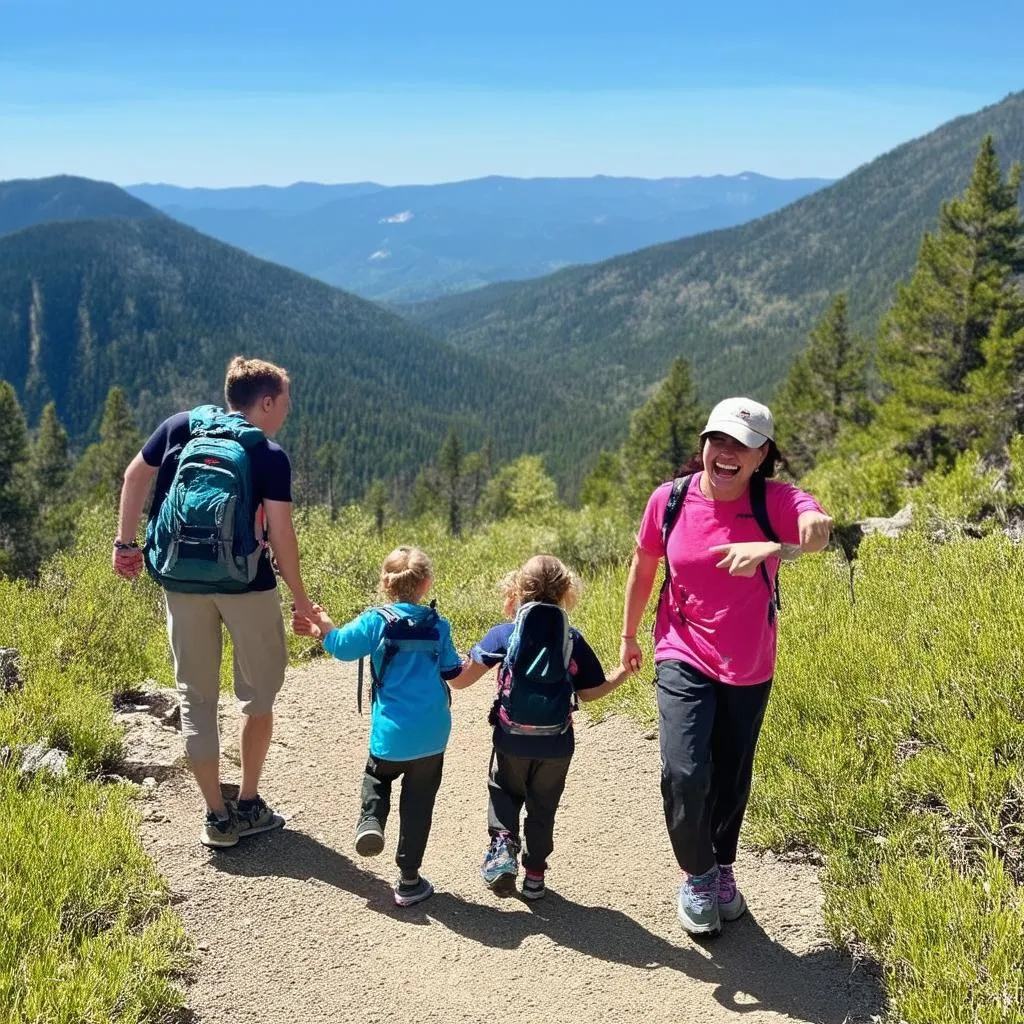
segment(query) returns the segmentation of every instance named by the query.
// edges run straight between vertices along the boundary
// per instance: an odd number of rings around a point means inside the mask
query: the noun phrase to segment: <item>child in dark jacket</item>
[[[578,630],[568,625],[566,611],[574,605],[580,586],[575,576],[552,555],[535,555],[503,581],[506,615],[513,620],[495,626],[471,650],[460,677],[451,681],[454,688],[465,688],[498,666],[498,695],[490,718],[494,728],[489,783],[488,829],[491,839],[480,870],[484,882],[494,890],[514,888],[520,850],[525,876],[521,893],[529,900],[544,896],[547,859],[552,852],[555,817],[575,747],[572,713],[577,697],[587,702],[605,696],[629,676],[629,671],[620,665],[607,678],[596,655]],[[525,804],[526,814],[521,840],[520,817]]]

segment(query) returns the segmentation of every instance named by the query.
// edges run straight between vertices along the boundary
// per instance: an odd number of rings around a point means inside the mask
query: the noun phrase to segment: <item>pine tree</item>
[[[53,552],[68,545],[73,541],[78,511],[75,502],[69,500],[68,482],[72,471],[67,432],[58,418],[55,403],[51,402],[44,407],[41,420],[31,452],[30,473],[39,515],[39,557],[44,558]]]
[[[776,420],[779,425],[778,442],[794,474],[798,477],[813,468],[819,454],[833,444],[841,428],[847,425],[864,425],[870,417],[867,378],[868,348],[865,340],[855,335],[850,329],[847,296],[841,294],[836,296],[829,308],[810,334],[808,347],[796,358],[784,383],[780,386],[774,401]]]
[[[364,505],[374,518],[375,527],[378,538],[382,537],[389,503],[386,485],[379,479],[375,479],[368,488],[363,500]]]
[[[65,487],[71,472],[72,465],[69,450],[68,435],[57,414],[55,402],[50,402],[44,407],[32,452],[31,467],[43,508],[48,508],[63,500]]]
[[[37,538],[34,495],[26,472],[29,453],[27,425],[13,386],[6,381],[0,381],[0,575],[25,575],[35,568]]]
[[[88,500],[116,504],[120,493],[124,470],[141,448],[142,441],[124,392],[118,386],[109,390],[100,429],[100,441],[87,449],[75,470],[76,491]]]
[[[632,505],[641,505],[657,485],[673,477],[699,447],[699,432],[705,421],[705,414],[697,398],[688,361],[681,356],[673,362],[668,374],[652,398],[633,415],[628,436],[622,447],[623,478],[627,497]]]
[[[499,520],[510,517],[523,518],[535,523],[558,508],[557,485],[547,472],[542,456],[524,455],[499,470],[487,483],[481,505],[484,516],[489,520]]]
[[[914,435],[908,447],[922,469],[950,458],[962,444],[941,421],[959,403],[968,375],[983,366],[982,346],[1001,313],[1007,316],[1002,332],[1011,336],[1024,325],[1024,300],[1014,278],[1024,270],[1024,233],[1017,204],[1022,170],[1015,165],[1004,182],[992,138],[987,135],[982,144],[969,185],[964,194],[943,204],[937,231],[924,237],[911,281],[898,289],[896,301],[881,330],[878,355],[879,371],[901,413],[907,415]]]
[[[583,481],[579,496],[580,504],[584,506],[605,507],[621,504],[623,496],[623,471],[621,452],[602,451],[594,467]]]
[[[452,426],[446,437],[439,454],[438,464],[447,503],[448,529],[451,536],[456,537],[461,536],[461,515],[460,486],[463,470],[463,456],[462,445],[456,430]]]
[[[340,444],[335,441],[329,441],[322,445],[316,452],[315,459],[323,487],[323,496],[326,500],[330,518],[333,522],[336,516],[336,500],[341,492],[341,485],[342,454]]]

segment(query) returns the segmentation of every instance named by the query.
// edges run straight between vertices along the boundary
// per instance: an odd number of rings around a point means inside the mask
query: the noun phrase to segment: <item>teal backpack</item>
[[[180,450],[177,466],[167,494],[156,515],[148,523],[145,550],[146,566],[151,576],[167,591],[202,593],[246,593],[256,574],[263,548],[255,533],[255,512],[249,450],[266,439],[263,431],[249,424],[240,414],[226,412],[209,404],[192,410],[189,416],[190,439]]]

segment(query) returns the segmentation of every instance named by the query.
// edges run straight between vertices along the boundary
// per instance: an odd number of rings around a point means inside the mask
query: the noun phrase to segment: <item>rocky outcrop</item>
[[[118,769],[119,775],[136,783],[151,785],[163,781],[185,766],[184,751],[180,736],[180,707],[176,690],[161,687],[151,680],[147,680],[140,688],[122,692],[114,697],[114,719],[124,727],[123,753]]]

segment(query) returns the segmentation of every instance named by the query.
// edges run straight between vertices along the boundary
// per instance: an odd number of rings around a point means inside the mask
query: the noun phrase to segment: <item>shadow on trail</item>
[[[829,947],[798,956],[770,938],[750,913],[728,926],[721,937],[701,943],[699,948],[680,932],[677,944],[659,937],[619,910],[576,903],[550,890],[543,900],[532,903],[512,897],[523,909],[502,911],[443,892],[412,908],[395,908],[390,884],[359,867],[353,860],[302,832],[286,829],[240,847],[218,853],[211,863],[227,873],[251,877],[273,876],[317,880],[366,899],[367,908],[410,924],[427,925],[433,921],[467,939],[495,949],[516,949],[532,935],[545,935],[557,945],[599,960],[645,970],[673,970],[714,987],[713,998],[723,1007],[739,1015],[756,1011],[773,1011],[805,1024],[853,1024],[884,1012],[884,1000],[876,981],[841,951]]]

